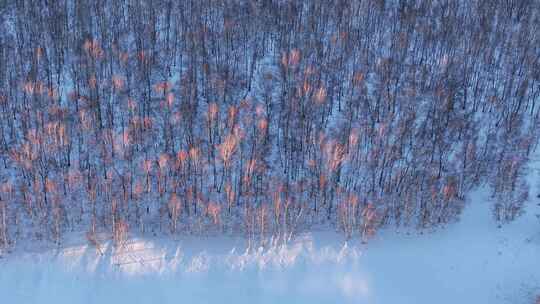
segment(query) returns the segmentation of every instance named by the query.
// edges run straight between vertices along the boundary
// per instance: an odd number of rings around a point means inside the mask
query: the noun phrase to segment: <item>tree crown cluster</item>
[[[274,235],[286,238],[303,229],[323,225],[335,227],[350,237],[357,235],[367,239],[380,225],[408,225],[422,228],[435,227],[457,219],[471,189],[487,183],[492,191],[494,218],[505,223],[520,215],[529,190],[524,178],[528,158],[538,139],[540,76],[539,4],[534,1],[383,1],[288,1],[187,0],[48,1],[5,1],[0,6],[0,125],[0,246],[7,246],[20,239],[35,238],[60,242],[65,231],[88,231],[91,240],[98,231],[111,231],[115,240],[121,242],[129,231],[164,233],[245,233],[250,239]]]

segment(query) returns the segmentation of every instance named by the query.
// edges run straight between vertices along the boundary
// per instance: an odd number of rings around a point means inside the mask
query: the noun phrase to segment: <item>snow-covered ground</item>
[[[340,234],[323,232],[302,235],[286,246],[281,245],[247,249],[245,241],[240,238],[210,237],[205,239],[186,237],[178,240],[162,239],[133,239],[123,250],[116,250],[107,242],[102,244],[103,255],[97,255],[95,247],[82,243],[82,237],[73,235],[73,242],[66,242],[61,249],[37,249],[33,252],[13,253],[0,260],[0,303],[233,303],[376,303],[380,304],[401,303],[449,303],[533,303],[533,296],[540,294],[540,223],[536,217],[540,212],[537,183],[533,183],[526,214],[511,224],[498,228],[491,218],[489,196],[483,191],[476,192],[459,222],[434,232],[396,232],[394,228],[379,232],[367,245],[354,241],[346,243]],[[533,168],[530,175],[532,181],[539,171]]]

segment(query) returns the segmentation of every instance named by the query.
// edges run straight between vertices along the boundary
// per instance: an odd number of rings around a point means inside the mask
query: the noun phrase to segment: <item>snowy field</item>
[[[366,246],[354,242],[345,245],[339,235],[327,234],[305,235],[287,246],[278,246],[246,252],[244,241],[224,238],[203,240],[185,239],[176,242],[135,240],[122,252],[114,253],[110,247],[104,246],[105,256],[98,257],[94,248],[86,245],[73,246],[40,254],[36,253],[5,257],[0,264],[0,293],[3,303],[112,303],[132,301],[136,303],[181,303],[215,303],[477,303],[532,303],[532,294],[537,292],[540,285],[540,238],[537,221],[531,211],[518,221],[500,229],[495,228],[486,211],[487,204],[481,202],[468,209],[461,222],[445,230],[419,235],[396,234],[390,231],[383,232]]]
[[[532,183],[531,198],[526,214],[511,224],[497,228],[489,213],[489,198],[481,191],[474,194],[474,203],[466,208],[461,221],[439,230],[425,233],[397,231],[393,228],[380,232],[367,245],[354,241],[346,243],[341,235],[334,233],[319,233],[302,235],[286,246],[280,245],[247,249],[246,242],[240,238],[185,238],[173,241],[169,239],[133,239],[121,250],[115,250],[107,241],[102,244],[103,255],[96,254],[96,248],[80,242],[81,236],[73,235],[73,243],[66,242],[61,249],[35,249],[33,253],[13,253],[0,259],[0,289],[1,303],[293,303],[452,303],[533,303],[533,298],[540,293],[540,226],[536,216],[540,211],[537,184]],[[535,169],[529,173],[532,180],[539,172]]]

